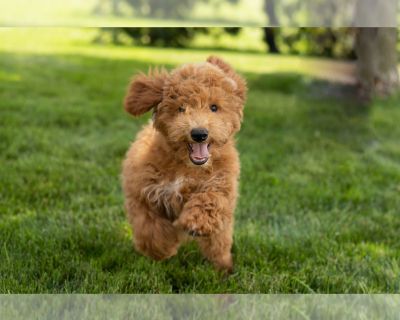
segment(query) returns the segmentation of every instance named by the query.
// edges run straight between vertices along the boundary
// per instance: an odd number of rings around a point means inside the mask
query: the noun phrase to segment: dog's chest
[[[149,204],[155,208],[159,212],[171,219],[177,218],[182,210],[184,203],[188,200],[193,183],[190,179],[183,177],[175,177],[177,178],[163,180],[157,183],[148,186],[142,190],[143,195],[145,196]]]

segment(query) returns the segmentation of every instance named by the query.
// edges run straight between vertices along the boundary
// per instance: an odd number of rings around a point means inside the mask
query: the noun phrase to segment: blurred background
[[[0,6],[0,26],[100,27],[99,31],[92,41],[98,44],[111,44],[123,46],[141,46],[235,50],[251,52],[267,52],[273,54],[312,56],[354,61],[357,57],[357,65],[347,68],[347,72],[353,72],[352,82],[359,84],[359,92],[363,99],[368,100],[374,93],[390,94],[398,84],[397,65],[397,53],[398,39],[396,30],[398,13],[397,0],[280,0],[258,0],[252,1],[232,0],[95,0],[83,1],[18,0],[14,1],[1,1]],[[369,29],[364,27],[380,28],[379,32]]]
[[[88,0],[84,1],[76,0],[65,1],[59,0],[15,0],[13,1],[1,1],[0,6],[0,25],[9,26],[135,26],[243,26],[328,27],[396,27],[398,13],[397,0],[255,0],[251,1],[241,0]]]

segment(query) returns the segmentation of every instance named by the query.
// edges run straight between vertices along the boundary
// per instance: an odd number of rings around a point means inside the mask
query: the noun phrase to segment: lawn
[[[325,81],[326,75],[320,66],[330,62],[307,58],[221,51],[121,47],[90,44],[94,29],[0,29],[0,293],[340,293],[400,292],[400,98],[374,102],[370,108],[363,108],[346,99],[340,86]],[[204,60],[211,52],[222,56],[247,77],[250,86],[243,127],[237,139],[242,163],[240,198],[236,212],[234,255],[235,273],[227,278],[221,276],[202,258],[195,244],[185,245],[176,257],[160,264],[134,253],[131,242],[132,235],[124,214],[120,178],[121,161],[136,133],[149,117],[134,119],[124,113],[121,102],[129,79],[133,73],[160,64],[171,67],[179,63]]]

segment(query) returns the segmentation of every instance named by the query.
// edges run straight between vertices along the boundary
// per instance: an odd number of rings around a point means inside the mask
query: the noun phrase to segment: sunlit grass
[[[133,49],[128,46],[102,45],[95,45],[91,43],[100,31],[96,28],[85,29],[83,33],[81,29],[55,28],[48,29],[44,28],[35,29],[23,28],[21,29],[6,29],[0,30],[0,34],[3,40],[0,44],[0,49],[12,51],[17,45],[19,53],[52,54],[79,54],[87,56],[109,59],[130,60],[134,57],[135,59],[145,63],[152,63],[174,65],[184,61],[194,61],[203,60],[216,50],[210,48],[205,50],[199,49],[182,49],[137,47]],[[223,51],[222,55],[243,72],[250,72],[260,74],[275,72],[294,72],[324,79],[328,78],[335,79],[336,73],[338,80],[348,82],[353,68],[348,62],[338,62],[333,64],[331,60],[316,58],[306,58],[298,56],[280,55],[267,55],[262,52],[243,53]],[[246,33],[243,38],[235,41],[241,41],[246,38]],[[247,29],[250,34],[252,29]],[[202,43],[200,38],[198,45]]]

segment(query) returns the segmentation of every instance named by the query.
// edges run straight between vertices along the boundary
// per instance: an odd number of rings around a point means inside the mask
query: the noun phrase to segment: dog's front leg
[[[189,234],[193,236],[209,236],[220,232],[226,228],[229,225],[232,218],[232,210],[230,207],[228,199],[225,196],[218,192],[205,192],[203,193],[195,193],[184,206],[179,218],[174,222],[174,226],[181,228]]]
[[[230,273],[233,267],[231,252],[232,242],[233,220],[234,199],[228,199],[225,194],[217,192],[209,192],[207,193],[200,193],[194,194],[190,200],[186,203],[180,216],[174,223],[174,226],[181,228],[191,235],[196,237],[204,256],[213,263],[217,269]]]

